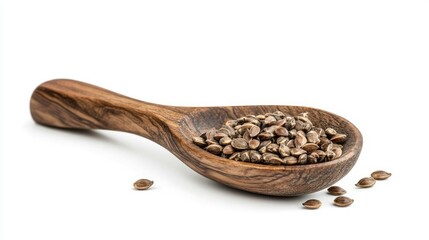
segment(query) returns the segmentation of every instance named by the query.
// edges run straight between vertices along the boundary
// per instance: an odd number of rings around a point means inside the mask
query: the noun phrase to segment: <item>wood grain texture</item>
[[[89,84],[72,80],[58,79],[46,82],[37,87],[33,93],[30,103],[31,115],[36,122],[44,125],[61,128],[86,129],[103,129],[121,131],[137,134],[158,143],[170,151],[189,167],[204,176],[231,187],[255,193],[279,196],[293,196],[311,193],[327,188],[345,176],[352,168],[358,159],[363,143],[362,137],[358,129],[346,119],[325,111],[308,107],[292,106],[245,106],[223,107],[179,107],[158,105],[133,99]],[[324,128],[330,126],[348,135],[348,139],[344,146],[343,155],[334,161],[316,164],[293,166],[274,166],[240,162],[222,158],[206,152],[192,143],[192,137],[204,132],[213,127],[218,128],[227,120],[250,114],[263,114],[277,110],[294,115],[303,112],[308,112],[314,124]]]

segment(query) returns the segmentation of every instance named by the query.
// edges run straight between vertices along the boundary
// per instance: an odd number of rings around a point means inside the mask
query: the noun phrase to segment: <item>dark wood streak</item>
[[[46,82],[37,87],[33,93],[30,103],[30,108],[33,119],[38,123],[49,126],[61,128],[88,129],[106,129],[133,133],[149,139],[161,145],[170,151],[184,163],[197,172],[204,176],[228,186],[256,193],[281,196],[290,196],[311,193],[328,187],[336,182],[348,173],[357,161],[362,145],[362,137],[358,129],[344,118],[322,110],[307,107],[289,106],[247,106],[225,107],[178,107],[158,105],[137,100],[86,83],[64,79],[59,79]],[[309,112],[313,122],[322,127],[331,126],[347,134],[349,138],[343,149],[343,156],[336,160],[326,163],[296,166],[273,166],[239,162],[226,159],[210,154],[193,144],[191,138],[213,127],[220,127],[225,120],[251,114],[261,114],[278,110],[294,115],[303,112]]]

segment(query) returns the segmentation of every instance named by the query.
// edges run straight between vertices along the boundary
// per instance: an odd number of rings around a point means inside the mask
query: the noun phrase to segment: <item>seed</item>
[[[298,131],[297,133],[294,141],[295,145],[296,148],[300,148],[305,144],[307,143],[307,139],[304,132],[302,131]]]
[[[231,144],[232,140],[230,137],[226,136],[224,137],[219,140],[220,145],[226,146],[225,145]]]
[[[266,126],[269,126],[273,124],[277,121],[275,117],[271,116],[269,116],[265,118],[264,123]]]
[[[298,157],[299,156],[306,153],[307,152],[303,149],[297,148],[291,148],[290,151],[291,155]]]
[[[294,118],[289,116],[284,119],[286,119],[286,123],[283,125],[289,130],[290,130],[294,128],[295,128],[296,122]]]
[[[199,137],[193,137],[192,139],[195,144],[200,147],[204,147],[208,145],[207,144],[204,139],[205,138]]]
[[[376,182],[374,178],[370,177],[365,177],[358,181],[358,183],[354,184],[358,187],[363,188],[368,188],[373,186]]]
[[[234,160],[239,160],[240,158],[241,152],[234,152],[229,158],[229,159]]]
[[[289,138],[287,137],[278,137],[276,141],[276,143],[280,145],[281,144],[286,144],[289,140]]]
[[[312,130],[308,132],[307,135],[307,141],[310,143],[314,143],[316,144],[320,142],[318,133],[316,131]]]
[[[244,162],[249,162],[250,160],[250,155],[249,151],[244,151],[242,152],[241,152],[240,156],[240,160]]]
[[[270,132],[263,132],[258,135],[259,139],[264,141],[265,140],[269,140],[274,137],[274,134]]]
[[[235,138],[237,139],[233,139],[231,143],[232,147],[239,150],[244,150],[248,148],[248,144],[246,140],[242,138]]]
[[[288,165],[294,165],[298,163],[298,159],[296,157],[292,156],[287,156],[289,157],[286,157],[283,159],[286,163]]]
[[[327,128],[326,127],[325,132],[328,137],[331,137],[335,135],[336,133],[337,135],[337,131],[335,129],[331,128]]]
[[[318,155],[316,152],[314,152],[310,153],[307,157],[307,163],[312,164],[317,163],[317,160],[319,156]]]
[[[226,155],[230,155],[234,153],[234,148],[230,145],[228,145],[223,148],[222,153]]]
[[[255,116],[247,116],[249,117],[245,117],[244,120],[246,122],[251,123],[255,125],[260,125],[260,121],[258,119],[257,120]]]
[[[254,163],[260,162],[262,158],[262,156],[259,152],[254,150],[250,150],[250,161]]]
[[[289,135],[288,130],[284,127],[279,127],[275,130],[275,134],[278,136],[280,136],[287,137]]]
[[[329,194],[337,196],[346,194],[347,191],[342,188],[338,186],[332,186],[327,189],[327,190]]]
[[[304,165],[302,164],[307,164],[307,154],[301,154],[298,158],[298,164]]]
[[[269,143],[271,144],[267,145],[267,151],[273,153],[278,153],[279,147],[280,146],[274,143]]]
[[[221,146],[217,144],[212,144],[208,146],[207,147],[207,151],[211,153],[216,155],[220,155],[221,154],[223,149],[222,146]]]
[[[301,204],[306,208],[309,209],[317,209],[321,206],[322,202],[316,199],[310,199]]]
[[[347,137],[347,135],[345,134],[335,134],[330,140],[334,143],[344,143],[346,141]]]
[[[328,161],[329,161],[333,160],[336,156],[334,152],[332,151],[326,151],[326,156],[325,160]]]
[[[336,159],[339,158],[342,154],[342,149],[340,147],[334,146],[332,148],[332,152],[336,153],[335,154],[335,157],[332,159]]]
[[[248,144],[250,149],[257,149],[260,145],[260,141],[256,139],[251,139]]]
[[[224,133],[220,132],[218,132],[212,137],[217,141],[219,141],[221,138],[228,137],[228,135]]]
[[[255,125],[256,126],[252,126],[249,130],[249,134],[251,138],[252,136],[252,138],[257,136],[260,132],[260,128],[259,127]]]
[[[303,149],[308,152],[311,152],[316,150],[320,147],[317,144],[313,143],[307,143],[303,145],[302,148]]]
[[[377,170],[379,171],[374,171],[371,175],[371,177],[375,179],[376,180],[384,180],[390,177],[392,174],[382,170]]]
[[[284,164],[285,162],[284,160],[278,157],[278,155],[270,153],[265,153],[263,154],[262,155],[262,159],[263,159],[265,163],[270,164],[277,165]]]
[[[355,201],[352,199],[344,196],[340,196],[334,199],[334,205],[341,207],[346,207],[352,204]]]
[[[281,157],[285,157],[290,155],[290,148],[288,147],[284,144],[280,144],[278,150],[279,154]]]
[[[133,185],[135,189],[140,190],[145,190],[149,188],[153,185],[154,182],[150,180],[146,179],[140,179],[136,181]]]

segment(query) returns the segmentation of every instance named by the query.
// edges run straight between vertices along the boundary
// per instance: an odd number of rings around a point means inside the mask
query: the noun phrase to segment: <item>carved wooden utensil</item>
[[[84,129],[104,129],[122,131],[136,134],[149,139],[163,146],[175,155],[184,163],[195,171],[206,177],[231,187],[255,193],[280,196],[292,196],[306,194],[318,191],[330,186],[339,180],[349,172],[357,160],[361,150],[363,141],[361,134],[357,128],[347,120],[334,114],[321,110],[308,107],[292,106],[238,106],[216,107],[185,107],[165,106],[137,100],[85,83],[72,80],[58,79],[46,82],[37,87],[33,93],[30,105],[32,118],[38,123],[59,128]],[[332,127],[340,132],[348,135],[348,139],[343,148],[343,155],[339,158],[329,162],[305,165],[281,166],[265,165],[235,161],[216,156],[204,150],[193,144],[192,138],[213,127],[220,127],[226,120],[252,114],[256,115],[279,110],[292,115],[296,115],[302,112],[308,112],[314,125],[324,128]]]

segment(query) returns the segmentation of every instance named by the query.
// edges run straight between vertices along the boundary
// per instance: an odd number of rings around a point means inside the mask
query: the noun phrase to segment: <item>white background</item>
[[[399,238],[427,239],[427,208],[428,124],[428,88],[423,86],[429,79],[429,1],[175,1],[3,0],[0,6],[0,85],[0,239],[218,239],[350,238],[354,239]],[[321,192],[294,198],[275,198],[246,193],[221,186],[193,172],[166,150],[144,138],[124,133],[101,131],[90,133],[77,133],[48,128],[35,124],[29,115],[29,102],[32,91],[39,84],[47,80],[61,77],[85,81],[141,100],[170,105],[196,106],[274,104],[311,106],[334,112],[352,121],[364,135],[364,147],[360,158],[350,173],[338,183],[356,203],[346,209],[332,206],[333,197]],[[393,176],[369,189],[355,189],[354,182],[378,169],[391,171]],[[156,182],[149,191],[134,191],[132,183],[139,178],[150,178]],[[314,211],[302,209],[301,203],[310,198],[317,198],[323,201],[322,207]]]

